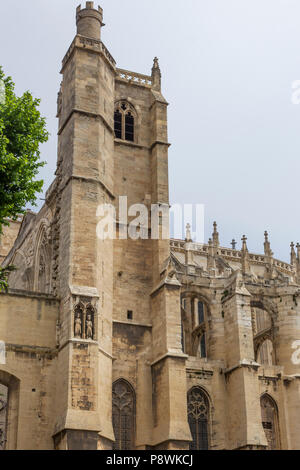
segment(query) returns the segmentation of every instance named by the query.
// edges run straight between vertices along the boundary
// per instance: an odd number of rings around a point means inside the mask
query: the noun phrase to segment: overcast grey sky
[[[271,246],[277,259],[289,260],[290,241],[300,241],[300,221],[298,216],[300,163],[300,106],[291,103],[292,82],[300,79],[300,0],[151,0],[101,0],[106,25],[102,34],[103,41],[116,60],[119,67],[150,75],[153,57],[158,55],[163,76],[163,93],[169,102],[170,178],[170,198],[172,203],[205,203],[206,240],[210,234],[213,220],[218,220],[221,243],[227,247],[234,236],[241,246],[240,238],[245,233],[248,237],[248,249],[255,252],[263,252],[263,233],[266,228],[270,232]],[[42,156],[48,163],[41,173],[47,188],[52,180],[56,162],[57,129],[56,102],[60,79],[59,73],[61,61],[75,34],[75,9],[80,0],[15,0],[11,2],[1,2],[0,25],[0,62],[5,72],[14,78],[18,94],[28,89],[42,99],[41,110],[46,117],[51,139],[42,148]]]

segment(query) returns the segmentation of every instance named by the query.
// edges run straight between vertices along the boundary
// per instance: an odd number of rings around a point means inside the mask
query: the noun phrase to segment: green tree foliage
[[[49,135],[46,129],[46,123],[39,111],[40,100],[33,98],[29,90],[19,97],[15,95],[15,85],[10,77],[6,77],[0,66],[0,237],[3,226],[9,224],[9,219],[16,219],[19,214],[24,213],[27,204],[36,205],[37,193],[42,191],[43,180],[36,180],[39,170],[45,163],[40,161],[40,155],[39,146],[48,140]],[[7,289],[7,276],[14,267],[0,268],[0,291]]]
[[[19,214],[24,212],[26,204],[30,203],[34,205],[37,198],[37,193],[42,190],[43,180],[35,180],[39,170],[45,163],[40,161],[40,153],[39,148],[40,144],[48,140],[48,135],[45,120],[41,115],[38,109],[40,103],[40,99],[34,99],[29,91],[25,92],[21,97],[17,97],[14,90],[15,86],[11,78],[5,76],[0,66],[0,81],[3,80],[5,87],[5,97],[0,103],[0,234],[3,226],[8,223],[7,218],[15,219]]]
[[[8,279],[9,273],[17,269],[13,266],[9,266],[5,268],[1,268],[0,266],[0,292],[6,292],[8,289]]]

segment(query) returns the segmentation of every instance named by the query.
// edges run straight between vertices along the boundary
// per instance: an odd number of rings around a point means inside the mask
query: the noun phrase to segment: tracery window
[[[133,390],[129,383],[122,379],[120,379],[113,384],[112,399],[112,418],[115,437],[115,442],[113,446],[113,450],[134,450],[135,432],[135,395]]]
[[[277,407],[274,401],[269,395],[266,394],[261,397],[261,407],[262,425],[265,432],[268,444],[267,450],[275,450],[280,448],[279,430],[278,417]]]
[[[135,122],[136,114],[134,109],[132,105],[125,101],[121,101],[116,104],[114,115],[114,129],[116,138],[132,142],[134,142],[135,138]]]
[[[0,450],[4,450],[5,448],[6,441],[7,421],[7,407],[8,395],[8,391],[7,387],[1,384],[0,385]]]
[[[193,387],[188,393],[188,420],[193,440],[190,444],[190,450],[208,450],[209,446],[209,415],[210,411],[209,406],[209,401],[205,392],[199,387]]]

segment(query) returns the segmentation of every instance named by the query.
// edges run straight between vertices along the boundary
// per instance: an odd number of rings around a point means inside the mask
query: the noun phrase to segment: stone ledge
[[[0,293],[0,295],[5,295],[14,296],[26,297],[40,299],[48,300],[58,302],[60,301],[60,299],[51,294],[41,293],[32,291],[28,291],[19,289],[9,289],[7,293],[4,292]]]
[[[184,359],[185,361],[188,357],[189,356],[183,353],[177,353],[167,352],[158,358],[150,364],[152,366],[156,364],[162,360],[169,358],[180,359]]]

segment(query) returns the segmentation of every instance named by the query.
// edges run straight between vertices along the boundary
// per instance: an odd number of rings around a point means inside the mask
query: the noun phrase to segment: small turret
[[[296,254],[294,246],[294,244],[292,241],[290,246],[291,248],[291,255],[290,253],[291,261],[291,265],[295,265],[296,264],[296,260],[297,260]]]
[[[212,237],[213,243],[215,247],[219,247],[219,234],[217,230],[217,224],[215,221],[213,224],[213,232]]]
[[[94,8],[94,1],[86,1],[86,8],[81,9],[81,5],[78,6],[76,12],[77,34],[93,39],[100,40],[101,34],[101,27],[104,26],[103,21],[103,12],[102,8],[98,5],[98,10]]]
[[[264,252],[266,256],[271,257],[273,256],[273,253],[270,246],[270,242],[268,238],[268,233],[266,230],[264,233],[265,240],[264,243]]]

